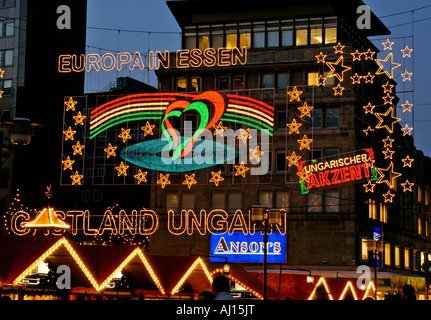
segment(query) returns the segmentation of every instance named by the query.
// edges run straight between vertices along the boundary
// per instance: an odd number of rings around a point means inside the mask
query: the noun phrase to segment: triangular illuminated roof
[[[37,217],[32,221],[24,224],[24,227],[29,228],[49,228],[62,229],[66,229],[70,228],[70,226],[59,219],[54,211],[54,209],[50,207],[48,207],[39,212]]]

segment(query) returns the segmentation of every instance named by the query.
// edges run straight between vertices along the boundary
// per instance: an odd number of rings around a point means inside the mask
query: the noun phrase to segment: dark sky
[[[391,31],[390,40],[394,43],[393,48],[394,62],[403,64],[394,74],[394,79],[398,82],[397,90],[400,100],[400,104],[406,101],[413,104],[414,113],[402,113],[402,108],[399,104],[397,116],[402,119],[402,124],[412,127],[416,146],[423,151],[427,156],[431,156],[431,140],[428,136],[431,132],[431,103],[427,96],[429,84],[428,76],[431,72],[431,64],[428,59],[431,55],[431,48],[429,32],[431,28],[431,5],[429,0],[363,0]],[[87,52],[98,53],[121,51],[133,52],[138,51],[142,53],[150,51],[177,51],[180,47],[180,29],[166,4],[165,0],[88,0],[87,45]],[[102,90],[119,76],[128,76],[150,84],[157,87],[157,81],[153,72],[147,69],[143,71],[132,71],[92,72],[87,74],[86,89],[88,93]],[[387,54],[381,42],[385,41],[386,37],[372,38],[374,44],[381,50],[378,58],[383,59]],[[401,50],[407,46],[414,49],[411,58],[403,58]],[[413,72],[412,81],[403,81],[401,74],[405,70]],[[116,30],[104,30],[100,28],[114,29]]]

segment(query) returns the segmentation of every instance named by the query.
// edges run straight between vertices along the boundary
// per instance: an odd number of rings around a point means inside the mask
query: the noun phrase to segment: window
[[[0,50],[0,66],[3,67],[9,66],[13,66],[13,49],[8,49],[6,50]]]
[[[341,211],[339,209],[339,194],[338,190],[334,191],[326,191],[325,194],[325,212],[332,213]]]
[[[9,7],[15,7],[15,0],[0,0],[1,5],[0,7],[6,8]]]
[[[196,27],[185,27],[185,32],[184,30],[185,36],[185,47],[188,49],[192,49],[196,48],[196,43],[197,39],[196,34]]]
[[[418,202],[421,203],[422,203],[422,187],[418,185],[417,190]]]
[[[318,149],[307,152],[309,153],[308,154],[308,157],[310,161],[311,161],[314,163],[320,162],[322,158],[322,151]],[[316,160],[314,161],[311,160]]]
[[[195,206],[195,194],[193,193],[182,193],[182,200],[181,198],[182,209],[190,210],[194,210]]]
[[[233,78],[233,89],[236,90],[244,89],[245,87],[244,80],[244,76],[242,75],[234,75]]]
[[[361,238],[361,259],[364,260],[368,260],[368,247],[367,243],[368,239],[364,238]]]
[[[390,266],[391,264],[391,244],[389,243],[385,243],[384,246],[384,264]]]
[[[253,47],[256,48],[264,48],[265,46],[265,24],[264,22],[260,22],[258,23],[254,23],[253,26]]]
[[[335,160],[339,158],[339,150],[337,149],[325,149],[325,161]]]
[[[14,32],[15,22],[14,20],[5,20],[0,22],[0,37],[7,37],[14,36]]]
[[[209,43],[210,37],[210,27],[208,26],[199,26],[198,31],[199,49],[204,50],[210,47],[210,41]]]
[[[235,192],[235,191],[233,192],[229,192],[228,195],[228,211],[229,213],[233,213],[237,210],[242,208],[241,193],[239,192]]]
[[[240,44],[240,48],[244,47],[249,48],[251,47],[251,24],[249,23],[245,24],[240,24],[239,28],[239,32],[240,40],[239,38]]]
[[[418,221],[418,234],[420,234],[421,236],[422,232],[422,220],[419,216]]]
[[[278,111],[277,114],[277,129],[286,129],[286,112],[284,111]]]
[[[190,91],[201,91],[201,78],[199,77],[191,77],[190,82]]]
[[[273,88],[274,86],[274,77],[272,73],[267,73],[262,75],[262,88]]]
[[[399,246],[395,246],[394,251],[394,256],[395,267],[400,267],[400,248]]]
[[[0,80],[0,88],[3,92],[3,96],[8,96],[12,95],[12,80],[10,79],[6,79],[4,80]]]
[[[278,73],[277,76],[277,84],[276,82],[277,89],[286,89],[288,85],[288,73]]]
[[[368,202],[369,208],[369,218],[372,219],[377,220],[377,205],[375,200],[371,199],[370,198]]]
[[[338,128],[339,126],[339,110],[337,109],[327,109],[326,112],[326,116],[325,120],[326,128]]]
[[[287,20],[281,22],[281,45],[284,46],[293,46],[294,43],[293,38],[294,40],[293,25],[293,20]]]
[[[230,88],[229,82],[229,77],[225,76],[221,77],[219,77],[219,90],[229,90]]]
[[[187,90],[187,79],[185,77],[181,77],[176,79],[176,91],[179,92],[183,92]]]
[[[319,74],[320,73],[312,71],[314,72],[308,72],[307,75],[307,85],[312,86],[317,86],[318,84]]]
[[[279,30],[280,26],[278,21],[276,22],[268,22],[267,29],[267,37],[268,47],[279,47]]]
[[[89,202],[90,198],[90,190],[82,190],[81,196],[82,202]]]
[[[212,47],[216,49],[220,48],[224,46],[224,39],[223,37],[224,29],[223,25],[215,25],[213,26],[212,27],[212,36],[211,34],[212,40]]]
[[[312,116],[310,120],[310,128],[322,128],[322,110],[320,109],[313,109],[312,114]]]
[[[322,44],[323,42],[323,37],[322,26],[323,24],[321,19],[310,19],[310,44]]]
[[[387,206],[385,204],[381,203],[380,206],[380,221],[386,223],[387,223]]]
[[[173,210],[175,212],[179,211],[178,210],[179,199],[178,198],[178,193],[166,193],[165,203],[166,211],[167,213],[169,210]]]
[[[337,43],[337,22],[336,18],[325,18],[325,22],[324,20],[325,26],[325,44]]]
[[[259,194],[259,204],[266,208],[272,208],[273,206],[273,193],[271,192],[264,191],[260,191]]]
[[[288,162],[286,158],[286,155],[284,151],[277,151],[276,156],[276,171],[279,172],[284,172],[288,171]]]
[[[288,196],[288,192],[278,191],[275,194],[275,208],[280,209],[285,209],[287,212],[288,210],[289,205]]]
[[[424,204],[427,206],[429,206],[430,195],[430,191],[429,187],[426,187],[424,190]]]
[[[237,25],[235,24],[228,24],[230,25],[226,25],[226,48],[232,48],[237,47],[237,41],[238,37],[237,30]]]
[[[317,194],[309,193],[307,196],[307,212],[311,213],[318,212],[322,212],[322,196],[321,194]]]
[[[100,202],[102,199],[102,190],[100,189],[94,189],[93,192],[93,200],[96,202]]]
[[[409,248],[405,248],[404,251],[404,267],[407,269],[411,268],[410,267],[410,252]]]
[[[296,20],[295,26],[296,30],[296,46],[299,46],[308,45],[308,23],[307,19],[299,19],[301,20]]]
[[[212,209],[223,209],[223,211],[226,207],[225,202],[225,193],[223,192],[213,192],[212,195]]]

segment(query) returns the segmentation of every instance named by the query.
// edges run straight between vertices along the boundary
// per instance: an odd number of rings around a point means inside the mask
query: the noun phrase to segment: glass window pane
[[[280,89],[286,89],[288,85],[288,74],[286,73],[278,73],[277,76],[277,88]]]
[[[312,128],[322,128],[322,110],[320,109],[314,109],[312,112],[312,116],[310,126]]]
[[[280,209],[285,209],[287,212],[288,210],[288,205],[289,207],[288,198],[288,192],[276,192],[275,207],[275,208]]]
[[[296,32],[296,46],[299,46],[308,45],[308,21],[306,20],[297,20],[295,24]]]
[[[272,88],[274,87],[273,78],[273,74],[271,73],[267,73],[269,74],[263,74],[262,77],[262,88]]]
[[[253,47],[256,48],[264,48],[265,46],[265,24],[263,23],[255,23],[257,24],[253,24]]]
[[[182,92],[186,91],[187,87],[187,79],[184,77],[180,77],[182,78],[177,78],[176,83],[176,88],[177,92]]]
[[[337,149],[325,149],[325,161],[335,160],[339,158],[339,150]]]
[[[234,25],[226,25],[226,48],[232,48],[237,47],[237,41],[238,37],[237,30],[237,26],[236,24]]]
[[[14,34],[14,21],[7,21],[5,24],[5,36],[13,36]]]
[[[219,90],[229,90],[229,77],[220,77],[219,80]]]
[[[216,49],[223,47],[224,43],[223,42],[223,26],[221,25],[215,25],[213,26],[212,27],[212,47]]]
[[[335,128],[339,127],[339,110],[337,109],[327,109],[326,112],[326,128]]]
[[[212,195],[212,209],[223,209],[223,211],[226,207],[225,202],[225,193],[223,192],[213,192]]]
[[[293,42],[294,37],[293,34],[293,21],[291,20],[287,21],[282,21],[281,26],[281,46],[293,46],[294,43]]]
[[[195,197],[194,193],[183,193],[182,196],[182,209],[190,210],[194,210],[195,206]]]
[[[166,196],[166,212],[170,210],[172,210],[175,212],[179,211],[178,210],[178,193],[167,193]]]
[[[283,172],[287,171],[288,165],[288,164],[285,153],[283,152],[277,152],[276,159],[276,171],[279,172]]]
[[[272,192],[261,192],[263,191],[259,192],[259,204],[265,207],[266,208],[271,208],[273,207],[272,194],[273,196]]]
[[[251,24],[240,24],[239,29],[240,39],[240,48],[244,47],[249,48],[251,47]]]
[[[12,80],[4,80],[3,85],[3,95],[8,96],[6,95],[11,95],[12,93]]]
[[[196,48],[196,42],[197,38],[196,33],[196,27],[185,27],[185,32],[184,30],[185,38],[185,45],[186,49],[192,49]]]
[[[337,43],[337,22],[336,18],[326,18],[325,21],[325,44]]]
[[[198,35],[199,45],[199,49],[204,50],[208,48],[209,48],[209,44],[210,30],[209,26],[200,26],[198,29]]]
[[[307,75],[307,85],[312,86],[318,86],[319,73],[317,72],[308,72]]]
[[[279,45],[279,23],[277,22],[269,22],[267,26],[267,31],[268,47],[278,47]]]
[[[201,78],[199,77],[192,77],[190,80],[190,91],[200,91],[201,89]]]
[[[12,66],[13,64],[13,50],[5,50],[5,61],[4,65],[7,66]]]
[[[311,213],[316,212],[322,212],[322,196],[321,194],[317,194],[309,193],[307,196],[307,212]]]
[[[280,111],[282,112],[277,112],[277,128],[280,129],[286,129],[286,112],[284,111]]]
[[[321,44],[323,43],[322,26],[322,20],[318,19],[320,20],[310,20],[310,44]]]
[[[229,213],[233,213],[237,210],[242,208],[241,199],[241,193],[239,192],[229,192],[228,197],[228,209]]]
[[[244,76],[242,75],[234,75],[233,78],[233,89],[235,90],[244,89]]]
[[[327,191],[325,194],[325,212],[329,212],[331,213],[335,212],[339,212],[339,192],[337,191]]]

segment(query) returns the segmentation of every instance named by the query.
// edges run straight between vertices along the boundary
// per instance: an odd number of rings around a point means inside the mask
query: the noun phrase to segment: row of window
[[[312,45],[337,43],[337,21],[336,17],[322,17],[318,18],[312,18],[250,22],[207,25],[191,26],[184,27],[184,48],[191,49],[197,48],[204,50],[210,47],[216,49],[222,47],[232,48],[235,47],[260,48],[267,48]]]
[[[381,266],[391,267],[402,268],[410,270],[423,271],[430,272],[429,268],[431,260],[431,254],[423,251],[411,248],[401,246],[389,243],[384,243],[383,248],[383,253],[380,254],[379,258],[382,262]],[[367,246],[367,239],[362,237],[361,250],[361,260],[365,261],[369,261],[370,258]]]

